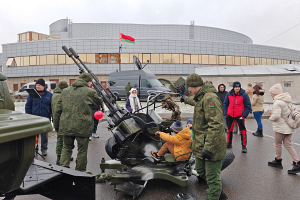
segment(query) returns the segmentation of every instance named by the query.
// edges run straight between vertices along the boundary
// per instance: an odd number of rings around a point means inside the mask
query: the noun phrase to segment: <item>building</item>
[[[98,77],[104,87],[106,87],[109,74],[119,69],[119,63],[122,70],[131,70],[136,69],[133,63],[133,55],[135,55],[144,63],[151,62],[144,68],[152,71],[159,78],[165,78],[175,82],[180,77],[196,72],[201,72],[201,69],[208,70],[223,66],[230,70],[235,70],[234,66],[243,66],[250,69],[255,65],[263,65],[276,70],[278,65],[299,64],[300,60],[300,51],[290,49],[254,44],[251,38],[243,34],[228,30],[210,27],[195,26],[193,22],[189,25],[168,25],[134,24],[94,23],[74,23],[68,19],[61,19],[51,24],[49,35],[41,34],[31,31],[19,34],[19,42],[2,45],[2,53],[0,57],[0,63],[1,69],[8,78],[8,85],[15,91],[28,82],[34,81],[41,77],[48,81],[66,81],[71,84],[78,76],[78,68],[69,57],[65,55],[62,46],[72,47],[86,64]],[[135,37],[135,44],[121,42],[121,51],[119,55],[119,32]],[[221,81],[214,79],[216,83]],[[224,83],[229,87],[229,83]]]

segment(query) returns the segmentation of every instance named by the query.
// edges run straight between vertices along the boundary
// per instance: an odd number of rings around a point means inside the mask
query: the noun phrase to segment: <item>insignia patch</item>
[[[209,108],[213,108],[214,106],[214,104],[212,104],[208,105]]]

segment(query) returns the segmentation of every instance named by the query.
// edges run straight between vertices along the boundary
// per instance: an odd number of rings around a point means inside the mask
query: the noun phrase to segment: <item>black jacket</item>
[[[224,84],[220,84],[218,87],[218,92],[216,93],[217,95],[221,100],[222,104],[224,103],[224,100],[228,92],[226,90],[226,86]],[[220,86],[223,85],[224,86],[224,90],[222,93],[220,90]]]

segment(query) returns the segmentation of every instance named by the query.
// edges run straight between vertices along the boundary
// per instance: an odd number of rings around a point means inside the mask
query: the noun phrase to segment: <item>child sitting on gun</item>
[[[170,127],[173,131],[176,134],[173,136],[163,132],[157,131],[155,134],[156,138],[158,135],[162,139],[166,141],[159,151],[157,152],[151,151],[151,157],[155,159],[156,161],[160,161],[164,156],[166,153],[170,152],[175,158],[179,155],[187,153],[191,151],[190,147],[190,143],[192,140],[192,135],[191,131],[189,127],[186,127],[184,130],[182,124],[178,119],[177,121],[173,123]],[[177,160],[181,160],[188,159],[190,155],[191,154],[187,154],[177,158]]]
[[[193,118],[190,118],[187,122],[187,127],[189,127],[192,134],[193,137],[192,125],[193,121]]]

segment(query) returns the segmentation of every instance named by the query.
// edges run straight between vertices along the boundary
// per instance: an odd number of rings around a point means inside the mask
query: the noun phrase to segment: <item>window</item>
[[[3,66],[0,66],[0,72],[3,72]]]
[[[249,58],[245,57],[241,57],[241,65],[247,65],[247,59]]]
[[[59,83],[59,79],[50,79],[50,81],[56,82],[57,85]],[[55,89],[53,88],[52,87],[51,85],[51,88],[52,89]]]
[[[183,56],[184,60],[184,64],[190,64],[191,62],[191,55],[189,54],[184,54],[184,58]]]
[[[121,56],[121,63],[129,63],[129,53],[122,53]],[[100,59],[100,63],[103,63],[101,61]]]
[[[55,63],[54,59],[54,55],[47,55],[47,65],[54,65]]]
[[[14,66],[13,63],[14,58],[8,58],[7,63],[6,61],[6,66]]]
[[[226,65],[233,65],[233,56],[226,56]]]
[[[66,64],[66,55],[58,55],[57,58],[58,56],[58,60],[57,64]]]
[[[86,63],[86,54],[78,54],[79,57],[83,63]],[[80,62],[79,61],[79,63],[80,63]]]
[[[208,64],[209,63],[208,60],[208,55],[202,55],[202,64]]]
[[[228,82],[229,86],[229,88],[232,88],[233,86],[233,82]]]
[[[221,65],[225,65],[226,64],[225,60],[225,56],[219,56],[219,64]]]
[[[278,64],[278,60],[276,59],[274,59],[273,62],[274,65],[277,65]]]
[[[14,91],[18,91],[18,84],[13,84],[13,87]],[[25,89],[24,88],[24,90],[25,90]]]
[[[217,64],[217,56],[215,55],[209,55],[209,64],[213,64],[213,65]]]
[[[143,58],[142,63],[148,63],[148,61],[151,62],[150,59],[150,54],[143,54]]]
[[[111,63],[119,63],[119,54],[115,53],[112,53],[111,56]],[[95,63],[95,62],[94,61],[94,63]]]
[[[32,33],[32,41],[37,41],[38,39],[38,34],[36,33]]]
[[[292,82],[284,82],[284,87],[292,87]]]
[[[267,59],[265,58],[261,58],[261,63],[262,65],[266,65],[267,63]]]
[[[180,62],[180,58],[179,54],[172,54],[172,63],[175,64],[179,64]]]
[[[255,59],[254,57],[254,65],[260,65],[261,64],[260,60],[262,59],[256,57]]]
[[[21,57],[15,57],[14,61],[15,60],[14,66],[21,66]]]
[[[21,87],[19,91],[20,92],[24,92],[26,87]]]
[[[254,65],[254,58],[249,58],[249,65]]]
[[[171,54],[163,54],[163,63],[171,63]]]
[[[141,82],[141,87],[147,87],[148,86],[149,88],[149,84],[150,85],[148,81],[144,79],[142,79]]]
[[[30,56],[30,65],[37,65],[36,58],[38,56]]]
[[[160,59],[159,54],[151,54],[151,63],[160,63]]]
[[[24,61],[24,65],[22,66],[29,66],[29,56],[25,56],[24,58],[23,56]]]
[[[131,53],[129,54],[130,62],[130,63],[134,63],[133,56],[137,56],[135,57],[139,58],[139,55],[137,54]]]
[[[51,89],[55,89],[56,87],[56,83],[51,83],[50,85]]]
[[[35,84],[31,84],[33,85],[29,85],[29,88],[35,88]],[[33,81],[36,82],[38,80]]]
[[[199,62],[198,61],[198,57],[200,56],[193,54],[191,56],[191,64],[198,64]]]
[[[95,63],[95,54],[86,54],[86,63],[91,64],[91,63]]]
[[[69,82],[70,82],[69,86],[72,86],[73,82],[77,79],[70,79]]]
[[[149,83],[150,81],[151,86],[156,87],[163,86],[160,81],[159,81],[156,79],[148,79]]]
[[[235,65],[241,65],[241,57],[237,56],[235,56]]]
[[[72,60],[73,59],[68,56],[66,56],[66,64],[74,64],[74,61]],[[40,58],[41,58],[41,57],[40,56]],[[42,65],[42,64],[41,63],[41,65]]]

